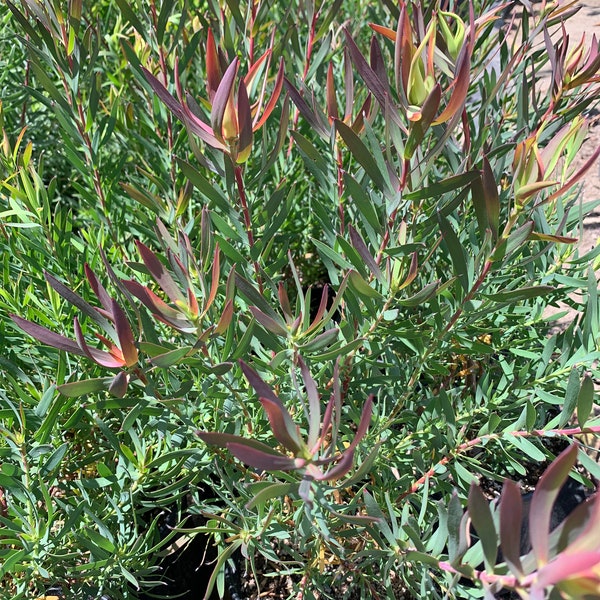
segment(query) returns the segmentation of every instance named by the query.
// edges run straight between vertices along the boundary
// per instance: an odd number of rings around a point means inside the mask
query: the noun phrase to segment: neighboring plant
[[[595,273],[600,247],[581,256],[575,243],[584,218],[600,201],[581,206],[577,187],[598,156],[580,157],[600,95],[600,47],[596,37],[571,47],[562,23],[578,10],[575,2],[544,3],[518,16],[488,2],[430,2],[238,3],[138,0],[70,1],[24,0],[0,6],[5,35],[1,48],[17,46],[0,78],[8,91],[0,108],[0,246],[3,284],[0,288],[0,583],[15,600],[38,598],[57,585],[72,598],[133,599],[142,594],[167,595],[160,568],[161,551],[172,557],[193,536],[206,536],[216,560],[204,594],[224,593],[227,562],[243,560],[256,581],[286,581],[289,598],[389,597],[438,598],[488,597],[502,587],[528,597],[584,598],[597,592],[600,555],[590,532],[597,522],[598,502],[589,500],[548,537],[548,514],[558,489],[576,461],[575,443],[541,476],[532,500],[532,555],[518,557],[517,544],[520,491],[506,482],[497,512],[475,484],[522,479],[535,486],[534,465],[554,459],[552,440],[597,435],[600,425],[592,410],[600,353],[600,306]],[[553,333],[544,309],[561,301],[577,312],[570,325]],[[591,478],[600,478],[600,468],[582,449],[577,456]],[[471,520],[479,540],[468,548]],[[552,73],[547,83],[537,77],[545,67]]]
[[[553,532],[549,531],[553,506],[577,458],[577,447],[574,443],[554,461],[539,480],[530,502],[528,520],[532,551],[520,557],[522,544],[521,532],[514,524],[521,522],[523,503],[519,485],[509,480],[505,481],[498,507],[498,526],[482,492],[476,484],[471,484],[467,511],[458,528],[450,531],[450,563],[441,563],[441,567],[452,572],[479,579],[490,592],[503,587],[516,590],[521,597],[533,600],[544,600],[547,589],[556,586],[563,598],[595,598],[600,594],[600,542],[597,536],[600,517],[600,503],[597,495],[580,504]],[[470,520],[480,538],[486,567],[482,572],[470,569],[462,562],[468,549]],[[499,555],[502,565],[496,565]]]

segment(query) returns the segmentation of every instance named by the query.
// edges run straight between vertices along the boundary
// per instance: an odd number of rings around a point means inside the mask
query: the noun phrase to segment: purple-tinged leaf
[[[122,371],[115,376],[109,386],[109,393],[113,396],[119,398],[123,398],[127,392],[130,375]]]
[[[332,467],[314,479],[330,481],[341,478],[349,472],[353,465],[355,448],[349,448],[343,452],[339,461]]]
[[[281,309],[285,316],[287,321],[293,317],[293,312],[290,304],[289,297],[286,290],[283,282],[279,282],[278,287],[278,297]]]
[[[154,316],[162,322],[180,331],[191,333],[196,331],[196,326],[190,322],[188,318],[179,310],[173,308],[167,304],[153,292],[146,287],[133,280],[124,280],[123,284],[130,293],[137,298],[151,311]]]
[[[387,77],[387,71],[381,48],[376,37],[374,35],[371,37],[370,50],[370,66],[385,90],[385,92],[389,99],[390,92],[389,83]]]
[[[282,445],[295,454],[297,454],[303,449],[304,445],[299,434],[299,429],[294,423],[289,413],[281,401],[272,391],[269,387],[252,368],[247,365],[244,361],[240,360],[240,366],[247,380],[257,393],[261,403],[267,413],[274,434],[276,438]]]
[[[216,432],[210,432],[198,430],[194,433],[207,444],[226,449],[230,443],[236,443],[245,445],[266,453],[270,453],[275,456],[281,456],[281,453],[263,443],[256,440],[245,438],[241,436],[233,434]]]
[[[335,90],[335,84],[333,70],[333,63],[330,62],[327,70],[326,89],[326,96],[327,114],[331,124],[334,118],[335,119],[339,118],[338,105]]]
[[[537,576],[535,586],[543,589],[560,582],[572,578],[590,578],[596,581],[595,591],[600,588],[600,578],[599,574],[595,572],[600,564],[600,551],[594,552],[580,552],[573,554],[564,552],[539,570]],[[591,596],[584,595],[583,598],[591,598]]]
[[[282,57],[279,67],[275,82],[274,89],[270,99],[266,106],[262,115],[258,120],[254,119],[253,131],[256,131],[261,128],[274,109],[281,93],[284,81],[284,63]]]
[[[120,347],[126,366],[130,367],[138,363],[138,354],[132,330],[126,315],[124,311],[116,301],[111,299],[112,309]]]
[[[331,424],[334,406],[335,406],[335,397],[333,392],[326,407],[321,426],[320,435],[316,442],[313,446],[309,446],[309,451],[311,455],[315,455],[324,442],[329,432]]]
[[[258,397],[268,417],[272,431],[276,439],[287,449],[295,454],[301,453],[302,448],[302,442],[300,436],[299,429],[293,422],[291,416],[279,399],[275,402],[269,398]]]
[[[421,106],[420,110],[412,114],[409,134],[403,154],[404,159],[410,159],[422,141],[436,114],[441,101],[441,88],[439,84],[435,84],[433,88]]]
[[[372,98],[372,96],[370,93],[365,100],[353,122],[351,124],[352,129],[357,135],[361,133],[364,128],[365,124],[365,117],[370,118],[370,113]]]
[[[600,552],[600,540],[598,533],[600,530],[600,495],[597,495],[589,501],[592,502],[591,513],[583,529],[576,539],[571,542],[563,552],[568,554],[586,552]]]
[[[575,238],[571,237],[558,235],[554,234],[548,234],[532,231],[528,239],[533,240],[543,241],[553,243],[570,244],[574,244],[578,242],[580,238]]]
[[[44,276],[49,285],[63,298],[81,310],[87,316],[99,325],[108,334],[116,337],[116,332],[112,324],[105,316],[100,313],[98,309],[92,306],[88,303],[79,295],[68,288],[49,273],[45,271]]]
[[[312,377],[304,360],[298,355],[298,362],[304,383],[308,399],[308,412],[309,430],[307,443],[310,449],[318,442],[320,431],[320,398],[315,381]]]
[[[146,246],[142,242],[136,241],[136,245],[144,264],[154,279],[173,303],[180,302],[185,303],[186,299],[182,292],[162,263],[154,253]]]
[[[346,451],[355,449],[358,444],[366,434],[371,421],[373,401],[374,401],[374,395],[372,394],[368,396],[368,397],[363,408],[360,421],[355,435],[352,441]]]
[[[142,66],[141,68],[148,82],[159,98],[176,117],[185,122],[185,114],[182,106],[165,87],[149,70]]]
[[[538,567],[544,566],[549,561],[549,532],[552,508],[560,490],[576,461],[577,455],[577,446],[573,444],[559,455],[546,470],[537,484],[531,500],[530,509],[530,535],[531,543]]]
[[[383,109],[389,106],[389,116],[401,129],[403,126],[402,120],[397,111],[388,101],[388,91],[385,83],[381,81],[362,55],[348,30],[344,29],[347,46],[351,59],[360,75]]]
[[[500,539],[501,547],[504,559],[513,574],[518,577],[523,576],[523,569],[520,559],[521,535],[521,528],[515,525],[522,522],[522,509],[523,511],[521,492],[519,485],[514,482],[509,480],[505,480],[500,500]]]
[[[497,535],[489,505],[479,486],[473,481],[470,487],[468,499],[468,512],[474,527],[481,541],[487,570],[491,570],[495,564],[496,560],[498,544]]]
[[[240,80],[238,91],[237,105],[238,127],[239,128],[237,140],[237,155],[235,159],[237,163],[244,163],[248,158],[250,154],[252,146],[253,136],[252,117],[250,104],[245,83]]]
[[[593,166],[600,155],[600,144],[598,147],[586,161],[583,165],[569,180],[549,197],[545,202],[550,202],[561,196],[581,179]]]
[[[108,353],[88,346],[84,338],[78,319],[74,318],[74,327],[77,343],[83,354],[91,360],[102,366],[109,368],[120,368],[124,366],[124,361],[119,359]]]
[[[330,133],[326,126],[319,117],[316,112],[311,109],[300,93],[287,78],[284,77],[284,83],[287,91],[292,101],[295,105],[300,113],[306,120],[314,131],[321,137],[325,139],[329,139]]]
[[[249,309],[255,319],[268,331],[277,335],[287,338],[288,332],[285,326],[279,322],[264,313],[259,309],[255,306],[249,306]]]
[[[481,177],[473,181],[471,185],[471,192],[480,230],[480,235],[485,235],[485,230],[490,229],[492,234],[492,238],[494,242],[498,239],[499,219],[500,206],[499,201],[498,188],[490,165],[486,156],[483,160],[483,168],[481,172]]]
[[[418,306],[422,304],[428,300],[436,294],[440,281],[436,280],[424,286],[422,289],[412,296],[403,299],[399,299],[398,302],[401,305],[407,307],[414,307]]]
[[[220,277],[220,249],[218,243],[216,243],[214,251],[212,264],[211,283],[211,287],[208,296],[205,300],[202,315],[204,316],[216,298]]]
[[[233,99],[233,91],[239,65],[239,60],[236,56],[225,72],[213,99],[213,104],[211,112],[211,126],[214,134],[220,142],[227,141],[227,138],[235,138],[238,133],[238,128]]]
[[[327,308],[329,286],[327,284],[323,286],[322,290],[320,303],[313,320],[305,332],[305,334],[312,332],[321,322]]]
[[[218,88],[222,78],[222,73],[218,54],[212,30],[209,28],[207,33],[206,52],[206,61],[207,91],[209,98],[211,103]]]
[[[92,289],[106,311],[111,315],[112,307],[112,300],[105,288],[100,282],[94,272],[86,262],[84,266],[86,277]]]
[[[348,48],[344,48],[344,89],[346,97],[345,106],[345,111],[343,120],[346,122],[351,119],[353,111],[354,101],[354,82],[351,58],[347,49]],[[338,114],[333,116],[337,118]],[[370,97],[369,93],[368,100]]]
[[[233,300],[228,300],[224,306],[223,311],[215,328],[214,332],[217,334],[221,334],[225,332],[229,326],[231,322],[233,315]]]
[[[373,258],[359,232],[350,224],[348,228],[352,245],[363,260],[371,272],[381,283],[385,280],[379,267]]]
[[[446,122],[462,110],[466,100],[470,83],[471,59],[474,42],[472,29],[469,35],[469,41],[463,45],[457,60],[455,75],[452,85],[452,92],[446,108],[442,112],[436,119],[433,124],[437,125]]]
[[[280,454],[276,455],[259,450],[242,443],[233,442],[226,445],[228,449],[237,459],[254,468],[266,471],[274,471],[278,470],[287,471],[296,469],[304,466],[298,464],[296,459]]]
[[[418,273],[418,256],[417,252],[413,252],[411,256],[411,262],[408,273],[405,279],[402,284],[398,287],[398,291],[403,289],[412,283],[416,277]]]
[[[326,330],[307,342],[299,346],[299,349],[306,353],[314,353],[326,348],[337,341],[339,337],[340,329],[336,327]]]
[[[75,342],[42,326],[36,324],[11,313],[10,317],[15,322],[18,327],[39,341],[54,348],[79,355],[86,356],[86,355]]]

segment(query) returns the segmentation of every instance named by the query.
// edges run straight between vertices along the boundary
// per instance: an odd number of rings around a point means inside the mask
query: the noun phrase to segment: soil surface
[[[569,40],[569,48],[575,48],[583,37],[585,48],[591,47],[593,34],[600,38],[600,0],[582,0],[578,3],[581,7],[579,11],[565,22],[565,27]],[[600,146],[600,98],[594,109],[587,115],[591,122],[588,136],[581,149],[575,165],[578,168],[584,165]],[[600,206],[585,218],[578,242],[579,255],[582,256],[598,245],[600,236]],[[580,200],[583,205],[600,199],[600,160],[597,159],[594,164],[588,171],[582,181]],[[557,326],[564,327],[568,325],[576,315],[575,311],[571,311],[557,322]],[[562,312],[563,308],[551,308],[545,313],[549,315]],[[553,39],[560,34],[558,26],[554,31]],[[543,74],[549,78],[550,74],[549,70]]]

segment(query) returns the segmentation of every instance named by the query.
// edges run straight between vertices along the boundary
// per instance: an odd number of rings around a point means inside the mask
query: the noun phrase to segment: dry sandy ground
[[[577,14],[567,20],[566,27],[570,40],[570,47],[575,45],[585,35],[586,48],[591,45],[593,33],[600,39],[600,0],[580,0],[581,8]],[[600,207],[585,220],[583,236],[580,240],[580,255],[597,245],[600,234]],[[584,202],[600,199],[600,161],[597,160],[595,164],[588,172],[584,180],[582,192],[582,198]],[[595,115],[590,115],[593,121],[589,136],[582,149],[580,160],[582,165],[594,153],[600,144],[600,116],[597,112]]]
[[[580,10],[565,22],[565,27],[569,36],[569,48],[575,47],[584,35],[586,49],[591,46],[593,34],[600,39],[600,0],[579,0]],[[579,256],[583,255],[600,243],[600,206],[585,218],[579,241]],[[589,134],[581,150],[577,165],[583,165],[592,155],[600,145],[600,98],[595,110],[588,116],[591,120],[591,124]],[[589,202],[600,199],[600,160],[596,160],[595,164],[590,169],[585,176],[581,185],[581,199],[583,203]],[[572,319],[574,315],[570,314],[560,319],[557,324],[559,327],[567,325]],[[551,308],[545,313],[548,315],[555,314],[563,309]],[[568,0],[560,0],[561,4],[566,4]]]

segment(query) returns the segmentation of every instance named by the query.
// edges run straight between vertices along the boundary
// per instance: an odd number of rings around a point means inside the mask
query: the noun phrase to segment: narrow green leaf
[[[594,386],[592,378],[588,375],[585,375],[580,389],[577,401],[577,417],[579,426],[583,428],[591,412],[594,400]]]
[[[565,393],[564,401],[558,424],[558,428],[564,427],[569,421],[577,409],[580,392],[580,379],[577,369],[573,368],[570,372]]]
[[[403,199],[412,201],[416,200],[420,200],[437,197],[441,195],[464,187],[470,184],[480,176],[479,171],[473,170],[457,175],[455,175],[426,187],[414,191],[403,195]]]
[[[428,284],[417,293],[410,297],[398,300],[399,304],[406,307],[414,307],[418,306],[422,304],[432,297],[436,292],[438,288],[440,281],[438,280]]]
[[[468,499],[468,510],[474,527],[481,541],[487,571],[492,573],[496,562],[497,551],[498,547],[498,537],[488,502],[480,488],[476,483],[471,483]]]
[[[340,120],[334,120],[335,127],[353,156],[359,163],[372,180],[379,188],[383,192],[390,192],[390,186],[388,181],[388,177],[381,172],[370,151],[352,129]]]
[[[459,239],[449,221],[438,211],[437,215],[444,241],[449,251],[452,262],[454,273],[461,283],[466,294],[470,288],[469,275],[466,255],[463,247]]]
[[[116,0],[116,4],[117,4],[125,21],[129,22],[136,30],[141,37],[146,43],[148,41],[146,35],[148,27],[144,26],[138,17],[136,13],[128,3],[126,0]]]
[[[501,292],[494,294],[485,294],[485,297],[496,302],[517,302],[522,300],[526,300],[539,297],[550,293],[556,290],[553,286],[543,285],[538,286],[533,286],[520,288],[505,292]]]

